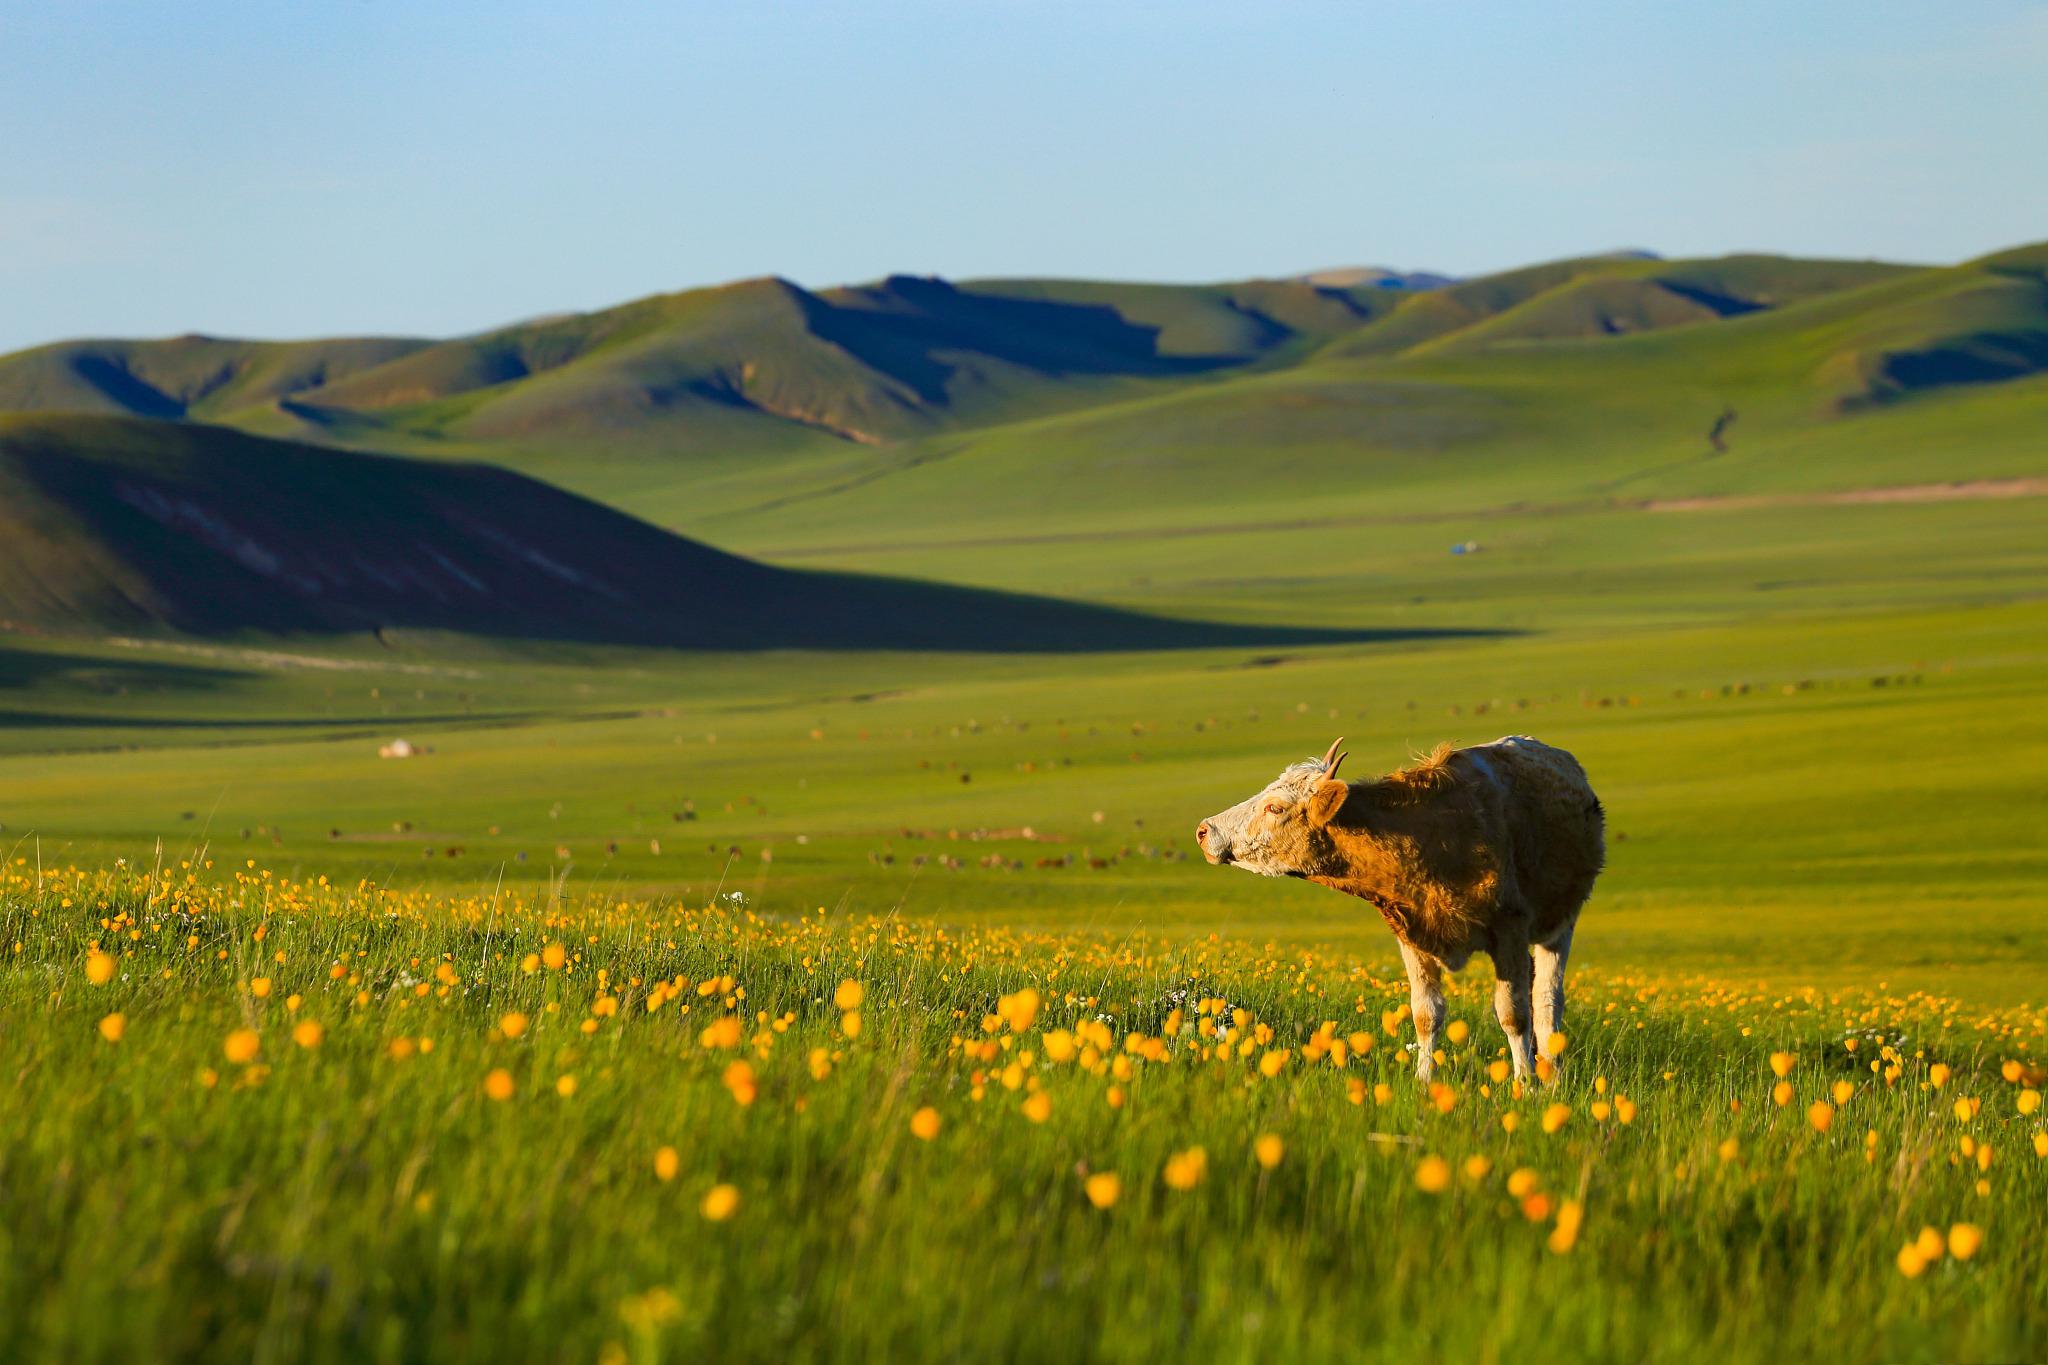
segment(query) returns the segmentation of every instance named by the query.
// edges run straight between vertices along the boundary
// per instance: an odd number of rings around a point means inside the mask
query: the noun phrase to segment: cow
[[[1266,875],[1307,879],[1368,901],[1378,910],[1398,941],[1410,984],[1418,1079],[1429,1081],[1445,1009],[1441,978],[1483,950],[1495,964],[1495,1014],[1507,1037],[1516,1076],[1527,1076],[1564,1017],[1564,975],[1576,922],[1604,862],[1604,812],[1581,766],[1570,753],[1525,736],[1511,736],[1460,750],[1444,744],[1412,766],[1374,779],[1350,783],[1339,779],[1341,736],[1321,758],[1293,764],[1260,793],[1201,822],[1195,836],[1206,861]]]

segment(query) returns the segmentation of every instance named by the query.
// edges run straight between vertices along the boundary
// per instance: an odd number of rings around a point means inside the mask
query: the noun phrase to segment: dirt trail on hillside
[[[1641,510],[1655,512],[1725,510],[1804,505],[1847,505],[2022,498],[2048,495],[2048,479],[2036,478],[1989,479],[1886,487],[1833,492],[1711,496],[1652,500],[1638,504]]]
[[[2048,477],[1974,480],[1822,492],[1742,495],[1713,495],[1683,498],[1547,504],[1512,504],[1498,507],[1400,515],[1363,515],[1194,524],[1181,526],[890,541],[773,548],[756,552],[769,562],[821,557],[962,548],[1010,547],[1067,543],[1158,540],[1279,531],[1304,531],[1373,525],[1465,523],[1515,516],[1557,516],[1606,511],[1672,512],[1733,511],[1795,506],[1827,506],[2007,499],[2048,496]]]

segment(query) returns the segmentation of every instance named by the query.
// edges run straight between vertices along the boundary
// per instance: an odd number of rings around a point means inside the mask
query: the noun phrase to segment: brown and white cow
[[[1524,736],[1456,750],[1445,744],[1415,766],[1355,784],[1337,779],[1340,738],[1321,759],[1294,764],[1258,794],[1200,823],[1196,838],[1207,860],[1270,876],[1306,878],[1371,902],[1395,933],[1407,970],[1417,1037],[1416,1075],[1427,1081],[1445,1011],[1441,973],[1460,969],[1475,952],[1486,952],[1495,964],[1495,1013],[1507,1036],[1516,1075],[1530,1073],[1535,1052],[1562,1023],[1566,964],[1575,923],[1604,862],[1604,816],[1582,768],[1570,753]]]

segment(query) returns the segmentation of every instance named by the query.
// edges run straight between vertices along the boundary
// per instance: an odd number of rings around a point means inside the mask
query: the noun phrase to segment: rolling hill
[[[1214,625],[936,584],[774,568],[700,545],[501,468],[341,452],[263,439],[208,426],[127,418],[22,416],[0,419],[0,626],[66,633],[151,631],[325,635],[410,629],[513,638],[713,649],[837,648],[1055,652],[1372,639],[1370,632]]]
[[[713,457],[742,448],[777,455],[829,442],[876,447],[1025,420],[1303,361],[1313,356],[1400,357],[1420,351],[1569,340],[1687,326],[1790,304],[1912,272],[1905,267],[1750,256],[1684,263],[1613,255],[1563,261],[1463,282],[1365,272],[1193,287],[1017,278],[956,282],[909,276],[814,292],[777,277],[650,297],[598,312],[557,316],[436,343],[387,337],[261,344],[191,337],[152,342],[74,341],[0,358],[0,411],[83,411],[218,421],[263,433],[369,447],[557,453],[567,447]]]
[[[2048,251],[2032,246],[1941,269],[1760,255],[1669,261],[1632,252],[1564,260],[1428,288],[1387,286],[1349,275],[1194,286],[1033,279],[943,280],[898,275],[864,286],[813,291],[770,277],[437,341],[71,343],[0,358],[0,411],[84,410],[211,422],[303,444],[500,465],[728,549],[869,569],[906,547],[1075,535],[1226,535],[1229,527],[1492,515],[1502,509],[1604,506],[1657,499],[1845,489],[2048,473],[2038,434],[2048,400]]]
[[[796,433],[874,445],[951,427],[1059,409],[1126,390],[1133,381],[1173,379],[1251,363],[1290,345],[1332,337],[1391,307],[1394,291],[1277,281],[1208,287],[1101,285],[1084,282],[996,281],[962,287],[939,279],[894,276],[875,284],[813,292],[776,277],[653,297],[595,313],[566,315],[435,343],[390,339],[251,344],[193,337],[154,342],[76,341],[0,358],[0,410],[105,412],[157,418],[206,417],[259,427],[387,433],[393,437],[527,444],[593,439],[687,450],[738,440],[769,443]]]

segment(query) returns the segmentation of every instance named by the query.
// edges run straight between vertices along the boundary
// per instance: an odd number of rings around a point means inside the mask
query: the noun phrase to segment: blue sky
[[[901,272],[1212,280],[1366,262],[1467,273],[1623,245],[1682,255],[1747,249],[1949,262],[2048,233],[2048,3],[1984,0],[1963,3],[1552,3],[970,0],[635,5],[575,2],[0,0],[0,350],[76,335],[458,333],[537,314],[768,272],[816,286]]]

